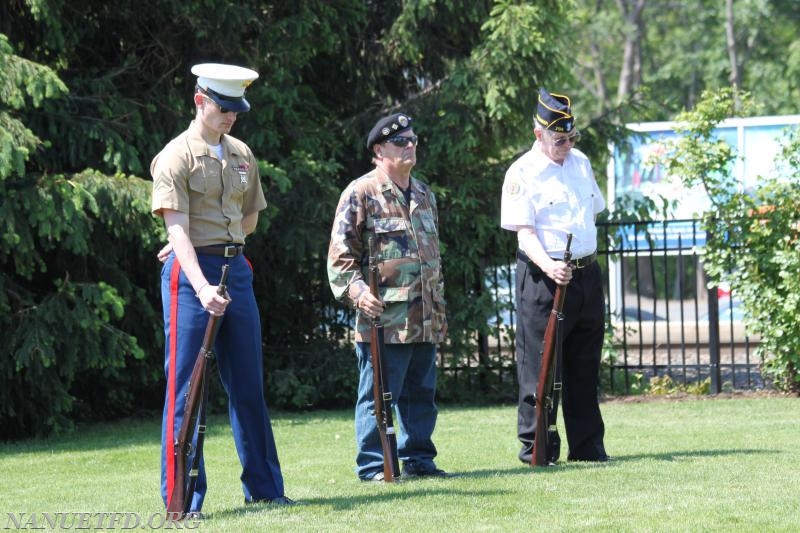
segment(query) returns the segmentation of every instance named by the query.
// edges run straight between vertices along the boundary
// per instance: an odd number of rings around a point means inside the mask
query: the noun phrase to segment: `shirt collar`
[[[551,165],[557,167],[565,167],[573,157],[572,149],[568,152],[564,160],[560,165],[554,161],[543,152],[540,141],[536,140],[528,153],[530,154],[530,164],[536,172],[541,171]]]
[[[400,188],[396,186],[389,176],[377,167],[374,170],[376,176],[379,182],[379,190],[384,193],[394,190],[395,186],[399,192]],[[417,180],[411,175],[409,182],[409,187],[412,192],[420,197],[425,196],[425,191]]]
[[[187,131],[187,141],[191,151],[194,156],[199,156],[203,155],[210,156],[212,153],[208,145],[201,135],[195,121],[192,121]],[[238,155],[236,148],[234,143],[229,142],[227,134],[223,134],[220,140],[223,150],[223,154]]]

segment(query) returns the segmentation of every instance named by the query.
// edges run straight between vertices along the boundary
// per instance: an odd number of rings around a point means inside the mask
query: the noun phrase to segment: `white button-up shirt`
[[[562,257],[566,248],[567,234],[573,233],[571,248],[573,258],[582,258],[595,252],[597,247],[596,215],[604,209],[605,203],[596,181],[588,158],[576,148],[571,149],[562,164],[557,164],[543,153],[538,140],[530,150],[514,162],[507,170],[502,192],[501,211],[501,227],[515,232],[524,227],[533,227],[544,248],[551,257]]]

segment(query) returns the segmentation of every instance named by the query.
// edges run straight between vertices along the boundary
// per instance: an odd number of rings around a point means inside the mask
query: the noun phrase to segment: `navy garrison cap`
[[[535,122],[541,125],[546,129],[556,132],[569,132],[573,130],[574,126],[574,117],[572,114],[570,97],[549,92],[542,88],[539,91],[536,113],[534,117]]]
[[[370,151],[375,144],[379,144],[385,141],[389,138],[401,132],[411,128],[412,118],[404,113],[396,113],[378,120],[369,133],[367,140],[367,149]]]

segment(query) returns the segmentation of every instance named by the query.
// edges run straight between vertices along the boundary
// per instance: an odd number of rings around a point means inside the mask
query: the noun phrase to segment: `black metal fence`
[[[725,390],[762,388],[764,384],[754,352],[759,339],[747,336],[744,327],[744,311],[736,296],[735,287],[724,286],[708,288],[702,262],[705,234],[697,219],[628,223],[604,223],[598,225],[598,255],[605,277],[607,336],[601,376],[605,392],[620,394],[634,393],[645,387],[680,387],[715,393]],[[487,270],[486,287],[491,291],[495,308],[486,333],[475,334],[477,349],[473,360],[453,360],[444,349],[441,359],[441,367],[447,378],[463,385],[465,380],[485,391],[515,384],[514,328],[515,324],[514,287],[515,261],[510,259],[508,264]]]

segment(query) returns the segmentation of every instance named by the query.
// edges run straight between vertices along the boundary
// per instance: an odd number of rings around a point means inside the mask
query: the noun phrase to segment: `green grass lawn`
[[[473,408],[442,405],[434,439],[439,449],[438,466],[462,475],[454,479],[430,479],[378,485],[358,482],[352,469],[355,452],[351,411],[277,413],[273,420],[288,496],[303,504],[292,508],[244,507],[239,479],[240,469],[226,416],[211,418],[205,447],[209,485],[201,531],[411,531],[415,532],[474,531],[606,531],[613,532],[676,531],[799,531],[800,521],[800,398],[741,395],[730,397],[635,402],[609,401],[602,404],[606,427],[606,446],[614,461],[604,464],[561,463],[555,468],[533,470],[516,460],[515,406]],[[85,427],[66,437],[0,444],[0,528],[13,527],[9,515],[64,512],[136,512],[145,518],[162,510],[159,489],[160,415],[149,418]]]

